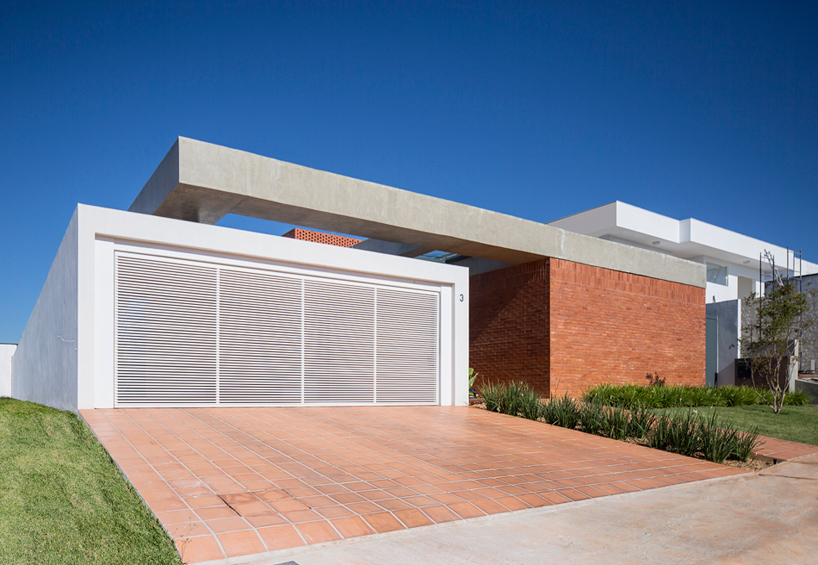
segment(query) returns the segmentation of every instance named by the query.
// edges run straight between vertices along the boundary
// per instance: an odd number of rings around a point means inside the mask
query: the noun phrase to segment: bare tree
[[[804,314],[808,312],[807,293],[799,293],[792,281],[785,279],[777,272],[771,253],[765,250],[765,256],[773,270],[773,277],[765,294],[758,297],[754,292],[747,300],[747,304],[755,309],[754,315],[744,325],[743,337],[740,341],[743,356],[748,358],[753,385],[763,402],[770,406],[777,415],[783,406],[785,398],[789,390],[789,373],[798,361],[794,351],[796,339],[800,337],[802,330],[812,324],[815,320],[804,319]],[[770,398],[758,390],[763,389],[770,392]]]

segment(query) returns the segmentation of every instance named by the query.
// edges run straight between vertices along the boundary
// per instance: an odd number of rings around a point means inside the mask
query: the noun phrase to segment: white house
[[[664,253],[707,265],[707,302],[718,302],[746,298],[753,292],[764,292],[759,280],[769,280],[772,271],[766,261],[759,262],[760,255],[766,250],[773,254],[777,270],[784,276],[808,275],[818,273],[818,264],[797,260],[794,251],[691,218],[678,220],[625,203],[617,201],[566,217],[548,224],[575,232]]]
[[[468,270],[461,267],[373,254],[369,252],[136,213],[79,205],[68,227],[42,291],[13,357],[13,396],[64,409],[165,406],[326,405],[424,404],[447,405],[466,403],[468,303],[460,298],[468,294]]]
[[[765,281],[769,281],[773,270],[762,255],[766,250],[772,254],[776,268],[783,277],[818,274],[818,264],[801,260],[795,251],[691,218],[678,220],[625,203],[617,201],[548,223],[567,230],[641,248],[653,250],[706,265],[707,271],[706,291],[708,322],[708,384],[734,384],[735,360],[741,356],[738,340],[742,324],[742,300],[754,293],[763,293]]]
[[[490,263],[499,282],[508,276],[519,282],[515,269],[539,269],[537,277],[569,276],[573,269],[587,269],[621,286],[617,300],[605,294],[608,305],[624,313],[631,307],[627,281],[654,281],[665,287],[683,287],[687,302],[671,304],[650,285],[644,285],[644,301],[677,314],[690,334],[686,356],[671,354],[680,345],[659,316],[630,321],[631,335],[666,335],[667,361],[691,383],[703,380],[703,348],[698,299],[705,290],[705,268],[700,264],[473,207],[186,138],[178,138],[127,211],[79,205],[73,215],[17,349],[12,351],[10,381],[7,354],[0,358],[0,378],[10,383],[12,396],[64,409],[169,406],[468,404],[470,309],[477,307],[484,335],[499,335],[510,348],[522,345],[519,356],[485,339],[474,350],[491,352],[496,375],[543,379],[542,347],[527,347],[526,338],[553,345],[555,357],[563,344],[548,329],[551,319],[528,307],[525,323],[511,329],[495,303],[496,293],[484,293],[484,305],[472,300],[468,267],[411,259],[436,250]],[[402,247],[398,256],[213,226],[228,213],[379,240]],[[606,378],[616,369],[624,379],[643,379],[643,359],[620,361],[618,350],[602,354],[613,366],[601,371],[598,360],[589,354],[585,363]],[[596,333],[607,320],[592,320],[587,331],[565,336],[564,348],[600,352]],[[553,299],[536,276],[518,295],[541,304]],[[560,366],[565,374],[573,370],[577,389],[592,383],[582,376],[590,373],[575,360]],[[583,287],[593,298],[608,292],[611,286]],[[513,373],[508,363],[518,363],[524,372]],[[571,380],[558,374],[554,382]]]

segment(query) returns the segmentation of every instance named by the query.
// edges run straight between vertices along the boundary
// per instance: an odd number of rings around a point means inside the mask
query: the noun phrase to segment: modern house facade
[[[705,372],[705,266],[691,261],[502,214],[180,137],[126,212],[81,205],[76,210],[12,362],[13,396],[67,409],[138,406],[467,404],[467,369],[472,366],[487,380],[525,379],[545,395],[574,393],[599,382],[644,382],[645,374],[657,372],[672,383],[703,384]],[[279,237],[212,226],[229,212],[308,228],[354,235],[320,244],[298,236]]]
[[[66,409],[156,406],[399,404],[464,404],[468,386],[455,375],[466,374],[468,310],[456,297],[469,291],[466,269],[396,257],[374,259],[370,253],[290,239],[133,213],[81,205],[76,210],[13,359],[14,397]]]
[[[785,278],[797,278],[803,276],[807,280],[818,272],[818,264],[803,260],[792,250],[691,218],[678,220],[618,201],[554,221],[550,225],[600,238],[679,257],[705,265],[707,274],[706,290],[708,334],[708,384],[734,385],[736,368],[735,363],[741,356],[740,342],[744,301],[752,294],[763,294],[765,283],[772,278],[772,267],[762,254],[769,252],[780,275]],[[815,358],[812,346],[802,349],[802,368],[808,368]]]

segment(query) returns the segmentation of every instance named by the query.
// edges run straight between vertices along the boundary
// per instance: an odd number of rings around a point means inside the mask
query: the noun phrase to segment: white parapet
[[[10,397],[12,394],[12,357],[17,347],[17,344],[12,344],[0,343],[0,397]]]

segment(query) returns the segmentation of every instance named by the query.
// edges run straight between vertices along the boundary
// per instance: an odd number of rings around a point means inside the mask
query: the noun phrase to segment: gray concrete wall
[[[801,350],[801,371],[808,371],[811,367],[811,361],[815,361],[816,370],[818,371],[818,275],[803,276],[802,283],[802,289],[805,291],[815,291],[807,295],[808,313],[805,319],[813,320],[813,324],[803,330],[800,344]]]
[[[297,165],[220,146],[180,137],[130,207],[130,211],[213,224],[228,213],[243,215],[396,243],[423,250],[438,250],[512,264],[526,263],[546,256],[699,287],[706,287],[706,269],[704,265],[657,252],[624,245],[483,209]]]
[[[12,394],[12,382],[11,378],[12,358],[17,346],[16,344],[4,344],[0,344],[0,397],[10,397]]]
[[[738,357],[739,351],[737,345],[741,320],[741,300],[733,300],[715,303],[706,304],[706,312],[708,316],[716,316],[718,320],[718,354],[717,369],[718,375],[717,382],[718,386],[733,385],[735,381],[735,361]]]
[[[740,306],[741,314],[741,334],[743,339],[749,339],[749,334],[745,331],[753,322],[755,318],[755,308],[749,305],[746,301],[742,301]]]
[[[77,338],[78,324],[78,219],[75,211],[52,265],[45,283],[24,331],[14,356],[12,365],[14,398],[36,402],[62,409],[76,411],[78,406],[77,382],[78,360]]]
[[[795,379],[795,388],[797,391],[801,391],[807,394],[810,398],[812,404],[818,404],[818,382],[799,379]]]

